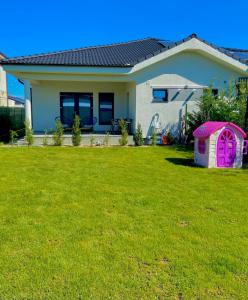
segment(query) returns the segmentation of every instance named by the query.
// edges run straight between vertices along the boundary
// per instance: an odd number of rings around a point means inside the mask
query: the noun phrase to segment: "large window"
[[[112,93],[99,93],[99,124],[102,125],[111,125],[112,123],[112,119],[114,119],[114,94]]]
[[[166,89],[153,89],[153,101],[156,102],[168,102],[168,90]]]
[[[93,120],[93,94],[91,93],[61,93],[60,96],[60,106],[61,120],[63,124],[66,124],[71,127],[72,126],[75,115],[78,115],[80,118],[80,122],[82,126],[85,125],[91,125]]]

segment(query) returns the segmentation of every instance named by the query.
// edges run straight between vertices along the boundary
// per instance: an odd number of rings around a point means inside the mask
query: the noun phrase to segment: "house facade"
[[[150,135],[156,126],[169,131],[175,135],[180,134],[185,113],[196,108],[196,102],[201,96],[205,88],[211,85],[216,92],[225,89],[230,81],[248,77],[248,50],[220,48],[206,42],[194,34],[178,42],[172,42],[150,38],[124,43],[93,47],[22,57],[3,59],[1,62],[3,70],[22,80],[25,86],[25,96],[26,120],[30,121],[35,132],[53,129],[58,118],[70,128],[75,114],[79,115],[83,125],[92,124],[94,130],[103,132],[111,130],[112,120],[124,118],[131,122],[133,132],[140,122],[145,137]]]

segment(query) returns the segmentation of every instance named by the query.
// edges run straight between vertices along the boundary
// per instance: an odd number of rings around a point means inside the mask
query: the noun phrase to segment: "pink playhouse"
[[[246,134],[241,128],[234,124],[230,122],[218,122],[210,121],[206,122],[197,128],[193,133],[195,139],[194,150],[195,158],[194,156],[195,164],[206,167],[211,168],[238,168],[242,167],[243,153],[246,143],[247,142],[243,140],[246,138]]]

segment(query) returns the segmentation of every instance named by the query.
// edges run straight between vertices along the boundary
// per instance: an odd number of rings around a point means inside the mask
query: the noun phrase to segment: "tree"
[[[235,83],[230,81],[228,88],[224,90],[218,95],[214,95],[211,88],[205,89],[201,98],[197,102],[197,110],[187,114],[187,120],[186,120],[188,131],[186,134],[190,139],[194,130],[203,123],[207,121],[225,121],[232,122],[245,129],[246,100],[247,89],[239,87],[237,92]]]
[[[240,80],[237,86],[238,90],[238,94],[239,98],[243,98],[244,99],[240,101],[245,101],[246,103],[245,107],[244,124],[244,129],[247,133],[248,131],[248,79],[246,78],[244,78]]]

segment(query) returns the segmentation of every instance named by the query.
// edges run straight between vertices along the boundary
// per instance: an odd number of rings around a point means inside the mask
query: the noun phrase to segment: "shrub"
[[[80,122],[80,118],[77,114],[74,119],[74,121],[72,131],[72,142],[73,146],[79,146],[81,143],[81,137]]]
[[[95,142],[95,137],[92,135],[90,138],[90,146],[93,147]]]
[[[10,141],[11,145],[15,144],[17,140],[18,135],[16,131],[12,130],[10,130]]]
[[[136,146],[142,146],[144,143],[142,130],[141,125],[139,122],[135,133],[133,138]]]
[[[185,133],[189,138],[189,140],[192,139],[192,133],[198,126],[207,121],[225,121],[232,122],[236,124],[242,128],[245,128],[245,120],[246,102],[246,98],[247,90],[242,88],[242,85],[239,86],[239,91],[240,92],[236,93],[236,85],[231,81],[228,88],[220,93],[220,95],[218,96],[213,95],[212,88],[205,89],[201,98],[197,102],[197,110],[191,113],[188,113],[185,117]]]
[[[104,147],[105,146],[109,146],[109,137],[110,139],[108,131],[104,137],[103,142]]]
[[[33,143],[34,142],[33,131],[30,125],[30,122],[29,121],[25,121],[25,141],[27,142],[28,146],[31,146]]]
[[[155,131],[156,130],[154,130],[151,136],[151,142],[152,146],[156,146],[157,144],[157,135]]]
[[[44,133],[43,141],[42,142],[43,146],[47,146],[48,144],[48,139],[47,130],[45,130]]]
[[[60,120],[56,120],[56,129],[53,136],[54,145],[56,146],[60,146],[64,143],[63,142],[64,137],[63,139],[64,130],[62,124]]]
[[[126,127],[126,123],[125,120],[121,119],[119,122],[119,124],[121,131],[121,138],[119,140],[119,144],[122,146],[124,146],[128,144],[128,132]]]

